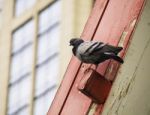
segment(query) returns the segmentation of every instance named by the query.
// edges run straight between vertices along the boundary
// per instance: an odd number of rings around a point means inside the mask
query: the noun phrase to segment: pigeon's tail
[[[124,48],[120,47],[116,47],[115,54],[118,55],[118,53]]]
[[[104,54],[106,54],[104,55],[108,57],[108,59],[113,59],[120,63],[123,63],[124,62],[123,59],[116,55],[112,53],[105,52]]]
[[[125,62],[123,60],[123,59],[116,55],[112,55],[111,58],[121,63]]]
[[[116,55],[118,55],[118,53],[124,48],[120,47],[117,47],[109,45],[107,45],[106,48],[107,51],[105,52],[112,52]]]

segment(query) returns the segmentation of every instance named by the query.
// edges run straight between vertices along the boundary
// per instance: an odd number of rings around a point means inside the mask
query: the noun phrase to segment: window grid
[[[38,41],[38,49],[37,56],[36,75],[35,91],[34,102],[34,115],[41,114],[46,114],[51,103],[53,99],[57,89],[58,74],[59,64],[59,43],[60,19],[60,11],[56,12],[56,10],[60,9],[60,1],[55,2],[41,12],[40,11],[39,18],[39,22]]]
[[[24,113],[25,114],[29,114],[29,107],[30,101],[29,99],[31,95],[31,74],[32,68],[31,68],[33,56],[33,45],[34,29],[34,25],[33,20],[30,20],[24,24],[19,28],[13,32],[12,39],[12,46],[11,63],[10,76],[9,83],[8,88],[9,86],[8,104],[7,114],[9,115],[13,115],[17,114],[20,115]],[[31,45],[26,45],[26,44],[30,44]],[[31,32],[28,32],[29,31]],[[25,33],[27,34],[24,34]]]
[[[37,0],[14,0],[15,4],[14,15],[18,17],[18,16],[22,15],[25,11],[33,7]]]
[[[50,95],[54,95],[56,91],[56,84],[52,84],[51,86],[44,91],[40,95],[34,96],[34,100],[39,99],[42,97],[46,97],[47,99],[48,100],[50,96]],[[26,79],[28,79],[30,75],[31,78],[31,75],[35,75],[31,73],[35,71],[33,69],[32,72],[25,73],[22,75],[23,76],[17,79],[12,82],[9,83],[9,89],[11,89],[11,87],[16,85],[16,84],[20,82],[20,83]],[[18,48],[13,48],[12,50],[11,57],[15,57],[15,55],[17,55],[22,52],[28,47],[30,47],[33,43],[34,42],[28,42],[28,40],[27,40],[23,42],[25,44],[23,48],[22,46],[19,50],[15,50]],[[14,111],[10,114],[12,115],[16,115],[17,114],[19,115],[26,111],[29,111],[29,108],[29,104],[25,104],[21,106],[19,107],[21,108],[17,108],[19,109]],[[46,33],[43,32],[41,35],[40,33],[35,35],[35,36],[37,35],[39,39],[41,38],[42,34],[44,34],[53,30],[53,29],[58,27],[60,24],[58,20],[57,22],[50,26],[50,28],[46,29],[48,30],[44,32]],[[51,60],[49,59],[52,58],[58,57],[58,52],[56,52],[54,53],[50,57],[49,56],[47,60]],[[41,10],[39,10],[35,13],[37,14],[33,16],[34,21],[35,20],[39,20],[37,19],[39,14],[38,12]],[[43,63],[40,63],[35,66],[38,66]],[[47,107],[49,107],[49,103],[47,103]],[[35,52],[38,49],[34,49]],[[52,91],[52,94],[50,94],[50,91]],[[36,40],[33,41],[36,42],[38,41]],[[55,59],[58,61],[58,58]],[[32,109],[32,107],[31,105],[30,108]],[[30,110],[31,113],[29,114],[32,114],[32,112]],[[60,1],[58,0],[54,0],[56,1]],[[53,3],[54,1],[50,1]],[[50,102],[53,100],[52,98]],[[39,68],[37,67],[36,67],[37,69]],[[20,43],[15,43],[18,44]],[[36,25],[35,26],[36,28]],[[37,43],[34,43],[35,44]]]

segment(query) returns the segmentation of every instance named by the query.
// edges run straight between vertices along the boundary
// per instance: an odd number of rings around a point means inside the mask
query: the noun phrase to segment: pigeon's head
[[[70,46],[78,46],[82,43],[85,42],[81,39],[77,38],[72,38],[70,41]]]

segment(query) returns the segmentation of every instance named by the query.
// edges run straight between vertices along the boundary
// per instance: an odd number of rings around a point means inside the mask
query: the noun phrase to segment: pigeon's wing
[[[81,61],[87,63],[91,63],[98,64],[101,59],[102,57],[103,59],[103,52],[101,52],[101,48],[102,50],[105,45],[104,43],[100,42],[88,41],[90,42],[85,42],[79,45],[78,49],[77,47],[76,55]]]
[[[86,55],[89,50],[89,48],[90,50],[93,45],[94,47],[95,42],[90,41],[86,41],[82,43],[82,45],[81,43],[77,49],[77,53],[81,54],[85,54],[86,52]]]
[[[91,50],[89,55],[95,55],[103,53],[102,50],[102,49],[107,45],[101,42],[99,42],[95,47],[94,46],[92,50]]]
[[[98,51],[104,47],[105,45],[105,44],[101,42],[87,41],[89,42],[85,42],[81,44],[78,48],[78,52],[83,55],[87,55],[87,56],[92,54],[97,51]]]

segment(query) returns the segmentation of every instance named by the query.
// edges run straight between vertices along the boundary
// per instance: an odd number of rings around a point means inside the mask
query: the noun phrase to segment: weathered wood
[[[83,74],[84,73],[80,72],[78,73],[79,68],[80,70],[81,63],[74,57],[73,56],[66,72],[63,80],[60,87],[59,88],[57,92],[53,102],[48,112],[48,115],[55,115],[68,113],[66,114],[70,115],[68,114],[73,114],[83,115],[81,111],[85,111],[85,109],[88,110],[89,105],[90,107],[91,100],[89,99],[85,96],[83,94],[83,98],[87,98],[85,99],[82,100],[82,98],[80,98],[80,95],[75,85],[79,82],[80,79]],[[106,5],[108,0],[97,0],[97,1],[87,23],[81,36],[81,38],[90,40],[91,38],[92,40],[93,35],[95,32],[99,23],[100,19],[101,18]],[[81,99],[77,105],[83,104],[86,106],[83,108],[79,108],[80,107],[75,105],[77,104],[73,104],[71,103],[75,103],[71,101],[75,101],[75,99]],[[79,95],[77,96],[79,97],[74,97],[75,94]],[[74,108],[78,108],[78,109],[74,109]],[[87,103],[84,102],[88,101],[87,102]],[[71,112],[71,113],[69,112],[70,110]],[[72,97],[73,95],[73,99]]]
[[[117,44],[124,46],[124,50],[121,56],[124,56],[126,48],[136,23],[144,2],[146,0],[109,0],[111,1],[105,0],[97,0],[95,4],[94,8],[89,19],[81,36],[81,38],[88,40],[92,39],[95,41],[100,41],[111,44],[116,46]],[[77,87],[81,79],[84,75],[84,73],[89,66],[90,65],[84,64],[80,65],[82,64],[74,57],[73,57],[68,67],[68,69],[66,73],[59,89],[51,106],[49,110],[48,115],[60,115],[58,114],[67,115],[84,115],[88,114],[89,108],[92,103],[92,101],[78,90]],[[118,70],[119,64],[113,61],[107,61],[101,64],[100,64],[96,70],[98,72],[102,75],[109,79],[113,80],[115,75]],[[95,110],[98,110],[94,113],[97,115],[101,113],[102,105]]]
[[[98,28],[94,38],[97,39],[99,39],[99,37],[102,37],[102,40],[113,45],[119,45],[124,47],[124,49],[120,55],[121,55],[122,58],[125,54],[128,43],[131,37],[133,31],[137,22],[138,18],[140,14],[145,0],[131,0],[133,1],[127,0],[121,0],[123,1],[117,0],[111,0],[109,3],[109,4],[104,15],[99,27]],[[113,61],[108,61],[103,64],[100,65],[97,70],[100,74],[104,75],[106,79],[111,80],[113,81],[115,77],[118,70],[119,64],[116,62],[112,60]],[[98,115],[100,114],[98,111],[96,115]],[[101,104],[100,107],[101,109]]]
[[[150,98],[149,100],[150,94],[150,66],[150,60],[149,62],[150,56],[150,6],[150,0],[147,0],[146,4],[136,28],[131,41],[130,40],[130,45],[126,54],[125,61],[124,65],[122,66],[117,75],[117,79],[115,81],[107,101],[106,101],[102,115],[113,115],[117,113],[119,115],[150,115]]]

